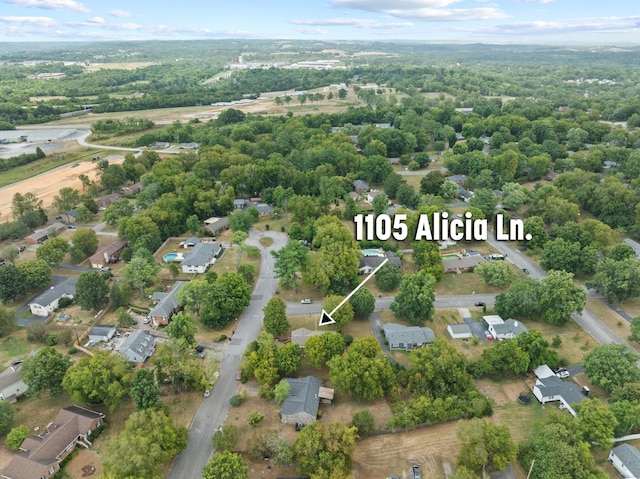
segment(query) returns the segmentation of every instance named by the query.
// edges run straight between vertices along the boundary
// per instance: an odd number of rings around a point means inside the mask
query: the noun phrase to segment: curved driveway
[[[203,400],[191,423],[187,448],[176,459],[168,477],[170,479],[199,479],[203,468],[213,452],[211,438],[216,428],[224,423],[229,409],[229,400],[236,392],[238,384],[235,379],[243,354],[248,344],[256,339],[262,327],[263,309],[266,304],[275,294],[278,282],[274,277],[274,269],[275,259],[270,253],[284,247],[288,240],[286,235],[277,232],[252,230],[246,244],[259,247],[261,254],[261,262],[260,275],[256,283],[250,304],[241,315],[232,340],[222,354],[222,360],[220,364],[220,374],[210,397]],[[258,240],[266,237],[273,238],[273,244],[269,247],[262,246]]]

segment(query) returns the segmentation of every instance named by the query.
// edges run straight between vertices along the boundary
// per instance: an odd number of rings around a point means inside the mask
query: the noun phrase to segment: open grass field
[[[602,322],[614,332],[623,339],[633,348],[640,354],[640,344],[636,342],[628,340],[631,333],[630,323],[600,300],[601,299],[587,299],[586,308],[590,311]]]
[[[134,70],[138,68],[143,68],[157,64],[154,62],[116,62],[112,63],[91,63],[86,69],[87,72],[109,69]]]

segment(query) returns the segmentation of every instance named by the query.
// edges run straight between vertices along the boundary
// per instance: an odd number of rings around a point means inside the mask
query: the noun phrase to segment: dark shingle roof
[[[193,266],[204,266],[210,263],[213,257],[219,253],[221,249],[221,243],[217,242],[209,243],[204,243],[200,242],[190,252],[183,255],[182,265]]]
[[[564,381],[556,376],[549,377],[536,380],[539,382],[538,387],[545,397],[560,396],[564,399],[567,404],[579,403],[586,397],[578,386],[571,382]]]
[[[37,304],[43,306],[47,306],[55,300],[58,299],[64,295],[75,295],[75,286],[77,282],[78,278],[69,278],[63,282],[46,290],[30,302],[30,304]]]
[[[423,344],[432,343],[435,339],[435,335],[430,328],[414,326],[408,327],[394,323],[386,323],[383,327],[385,336],[390,344]]]
[[[319,400],[319,392],[321,385],[321,381],[311,375],[304,378],[287,378],[283,379],[290,384],[291,388],[289,394],[282,404],[281,415],[292,415],[301,412],[305,412],[313,416],[317,415]]]
[[[178,299],[177,294],[187,282],[183,281],[177,281],[173,286],[170,292],[166,293],[153,293],[152,298],[159,298],[159,302],[150,312],[150,316],[157,316],[166,317],[170,315],[174,310],[180,306],[180,303]]]

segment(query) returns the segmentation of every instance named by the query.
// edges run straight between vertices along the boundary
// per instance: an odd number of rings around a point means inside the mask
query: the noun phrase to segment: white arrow
[[[344,305],[364,284],[380,270],[382,266],[388,262],[388,258],[385,258],[369,275],[348,294],[330,313],[326,312],[323,308],[318,326],[324,326],[329,324],[333,324],[336,322],[332,317],[340,307]]]

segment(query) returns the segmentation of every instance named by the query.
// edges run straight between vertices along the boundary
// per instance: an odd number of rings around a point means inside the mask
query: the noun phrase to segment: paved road
[[[102,222],[98,224],[93,226],[92,228],[96,233],[96,235],[108,236],[112,236],[117,237],[119,233],[115,232],[106,232],[102,230],[107,227],[107,226],[106,222]]]
[[[612,343],[625,344],[632,350],[626,341],[615,333],[598,319],[598,318],[585,308],[581,314],[573,313],[571,316],[581,327],[597,341],[602,344],[608,344]],[[494,234],[490,233],[488,241],[491,245],[503,254],[507,255],[507,260],[521,268],[528,268],[531,277],[538,279],[542,279],[546,276],[545,272],[514,247],[514,243],[496,240]],[[590,298],[598,296],[590,294]]]
[[[190,426],[188,446],[176,459],[168,477],[170,479],[199,479],[203,468],[212,454],[211,438],[216,428],[224,423],[229,407],[229,400],[236,392],[238,384],[235,378],[243,353],[249,343],[256,339],[262,326],[263,309],[269,299],[274,296],[278,281],[274,277],[273,271],[275,260],[270,253],[283,247],[287,241],[286,235],[276,232],[261,232],[252,230],[246,243],[261,248],[261,268],[250,305],[241,315],[233,338],[222,355],[220,367],[220,375],[210,397],[203,400]],[[271,247],[265,248],[258,241],[263,237],[271,237],[274,241]]]

